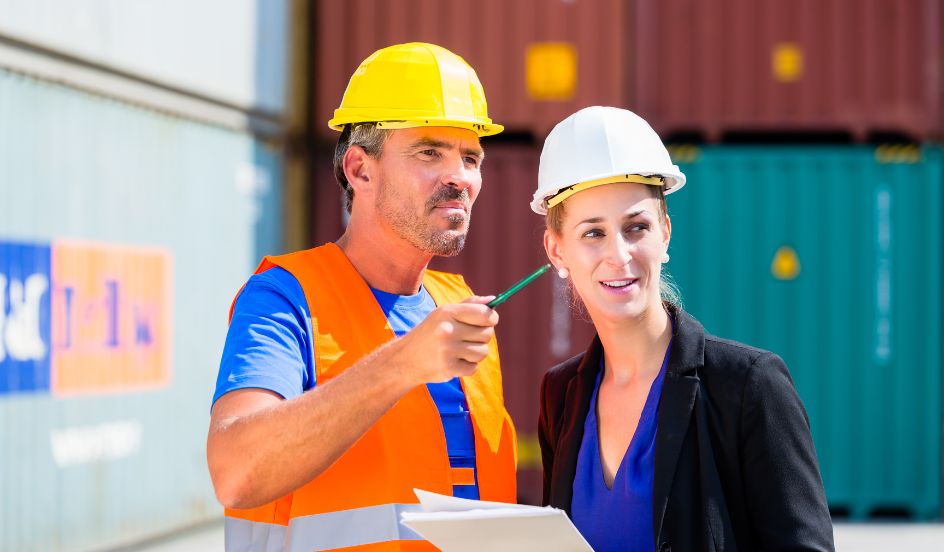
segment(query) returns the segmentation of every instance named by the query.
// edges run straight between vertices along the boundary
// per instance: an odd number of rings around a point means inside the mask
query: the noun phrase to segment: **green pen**
[[[542,266],[515,284],[507,290],[500,294],[486,305],[490,308],[493,308],[505,302],[506,300],[536,279],[551,268],[551,264],[549,263]]]

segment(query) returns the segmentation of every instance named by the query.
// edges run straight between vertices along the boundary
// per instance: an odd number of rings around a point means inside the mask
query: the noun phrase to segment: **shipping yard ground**
[[[944,524],[856,524],[844,523],[835,525],[835,537],[837,552],[894,552],[906,550],[911,551],[937,551],[944,550]],[[143,546],[127,548],[124,552],[202,552],[223,550],[223,528],[222,522],[194,530],[190,530],[183,534],[152,542]]]

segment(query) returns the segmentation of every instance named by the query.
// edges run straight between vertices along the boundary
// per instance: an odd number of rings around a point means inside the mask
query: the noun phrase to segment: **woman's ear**
[[[544,236],[544,244],[545,250],[549,259],[553,265],[555,270],[558,270],[562,268],[567,268],[565,261],[562,255],[560,239],[551,229],[546,229]]]
[[[342,164],[344,172],[349,184],[354,190],[356,196],[361,196],[370,195],[373,189],[373,185],[372,174],[374,165],[374,161],[365,151],[361,146],[351,144],[345,153]]]
[[[666,213],[664,225],[664,233],[663,242],[667,252],[670,242],[672,229],[670,217]]]

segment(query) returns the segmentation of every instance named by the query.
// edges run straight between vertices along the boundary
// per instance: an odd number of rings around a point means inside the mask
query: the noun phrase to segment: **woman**
[[[544,466],[544,503],[566,510],[594,550],[743,550],[833,550],[832,527],[806,414],[782,359],[771,353],[706,334],[702,326],[678,306],[661,277],[661,264],[667,262],[671,228],[664,196],[683,187],[685,179],[650,126],[630,111],[591,106],[558,123],[545,142],[532,209],[546,216],[545,250],[561,277],[569,278],[598,331],[587,351],[549,370],[542,383],[539,434]]]

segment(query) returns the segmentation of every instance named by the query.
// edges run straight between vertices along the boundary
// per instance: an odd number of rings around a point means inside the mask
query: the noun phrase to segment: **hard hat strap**
[[[616,183],[637,183],[649,185],[664,185],[664,177],[660,176],[646,176],[635,174],[622,174],[588,181],[575,184],[566,188],[561,189],[557,194],[552,197],[547,199],[547,204],[548,208],[553,207],[578,192],[600,185]]]

